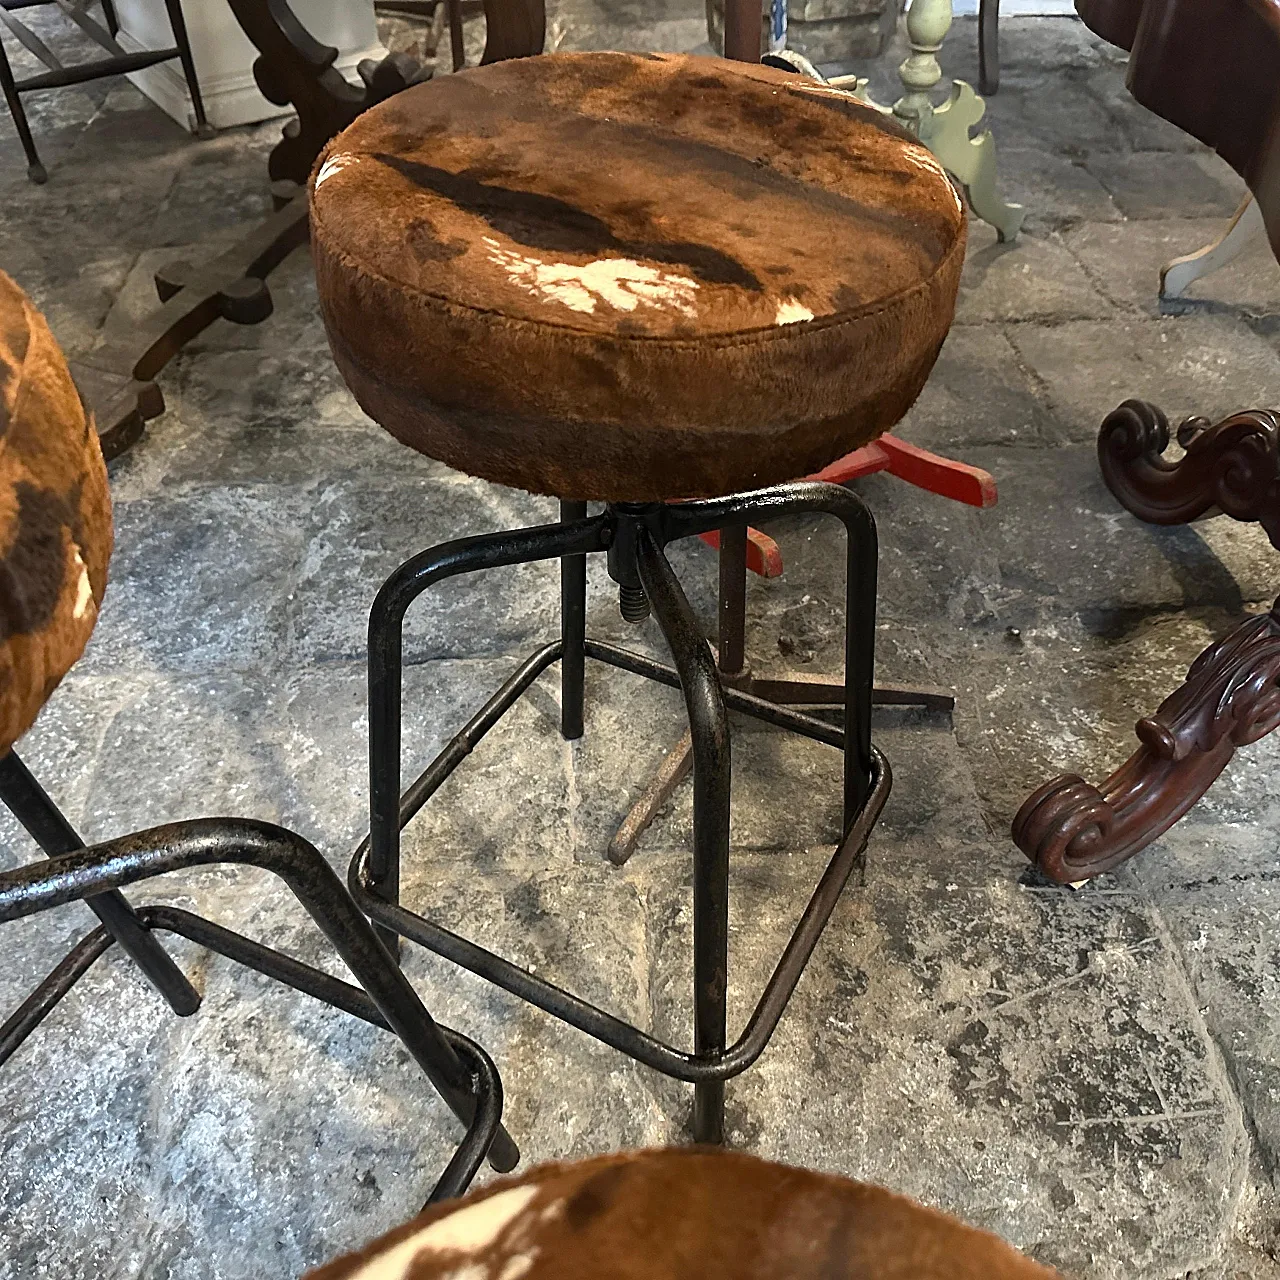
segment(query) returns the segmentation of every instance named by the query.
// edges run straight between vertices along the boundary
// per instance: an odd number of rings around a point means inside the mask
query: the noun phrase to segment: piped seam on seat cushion
[[[887,298],[857,309],[795,323],[770,325],[729,333],[712,333],[685,338],[676,336],[633,334],[593,329],[551,321],[532,320],[492,308],[479,307],[402,281],[394,280],[355,261],[349,253],[330,244],[320,246],[341,264],[344,271],[359,275],[383,287],[426,301],[482,317],[492,317],[510,325],[572,334],[604,342],[623,342],[680,348],[713,347],[720,349],[759,345],[767,342],[793,339],[803,334],[829,330],[861,322],[903,305],[914,296],[929,289],[951,263],[958,250],[963,255],[967,240],[967,222],[961,222],[959,231],[948,250],[931,273]],[[311,209],[313,243],[322,240],[323,222],[317,218],[313,199]]]

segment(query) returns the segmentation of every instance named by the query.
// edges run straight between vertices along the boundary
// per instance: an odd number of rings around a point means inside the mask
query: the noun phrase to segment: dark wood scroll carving
[[[260,54],[253,64],[254,79],[267,100],[280,106],[292,104],[298,115],[285,126],[282,138],[269,156],[268,171],[272,180],[287,179],[302,185],[307,180],[312,164],[327,141],[353,121],[363,110],[411,84],[429,77],[409,55],[393,54],[378,62],[366,61],[358,69],[363,85],[354,87],[334,67],[340,50],[317,41],[299,22],[287,0],[228,0],[235,17]]]
[[[403,88],[422,74],[413,61],[401,54],[361,65],[362,88],[351,86],[333,67],[339,51],[316,41],[295,18],[286,0],[230,0],[233,12],[260,54],[254,65],[255,79],[267,99],[281,106],[292,102],[299,111],[270,155],[268,168],[276,211],[223,254],[198,269],[179,262],[155,275],[161,306],[140,323],[126,341],[106,344],[73,364],[73,373],[93,411],[105,457],[115,457],[139,439],[146,421],[164,411],[164,397],[153,379],[182,348],[218,318],[244,324],[260,323],[272,313],[273,304],[264,278],[295,248],[307,242],[307,201],[301,189],[323,144],[368,106]]]
[[[272,313],[272,300],[263,278],[308,237],[306,194],[297,194],[238,243],[209,263],[196,269],[180,262],[156,274],[156,286],[163,304],[135,327],[126,342],[107,343],[70,364],[86,402],[92,406],[104,455],[110,460],[138,440],[146,421],[163,413],[164,399],[154,379],[180,349],[220,317],[242,324],[258,323]]]
[[[1176,439],[1186,453],[1176,462],[1163,457],[1170,444],[1169,422],[1160,409],[1142,400],[1127,400],[1105,418],[1098,435],[1099,465],[1109,489],[1130,512],[1147,522],[1165,525],[1183,524],[1215,511],[1242,521],[1258,521],[1280,550],[1280,414],[1264,410],[1250,410],[1232,415],[1214,426],[1202,417],[1189,418],[1177,428]]]
[[[1113,869],[1164,833],[1200,799],[1225,767],[1237,747],[1257,741],[1280,726],[1280,603],[1278,599],[1267,614],[1248,619],[1194,660],[1184,683],[1150,716],[1138,721],[1135,731],[1142,746],[1098,788],[1076,775],[1063,775],[1035,791],[1021,807],[1013,823],[1014,842],[1051,880],[1073,884]]]
[[[287,0],[229,0],[233,13],[259,53],[254,65],[254,78],[266,98],[277,105],[293,104],[298,114],[287,125],[267,164],[277,211],[214,261],[197,269],[180,263],[156,274],[156,285],[162,305],[141,323],[126,343],[102,346],[72,367],[86,401],[93,407],[104,454],[110,459],[124,451],[140,437],[145,421],[164,412],[164,397],[153,379],[183,347],[219,317],[243,324],[259,323],[272,313],[272,302],[265,278],[292,250],[307,241],[307,202],[302,188],[322,147],[366,108],[430,76],[407,54],[393,54],[379,61],[367,60],[358,67],[361,86],[352,85],[334,68],[339,51],[316,40],[299,22]],[[485,63],[541,52],[545,37],[544,0],[485,0],[487,27]]]
[[[1076,775],[1062,775],[1031,794],[1014,818],[1013,837],[1018,846],[1050,879],[1074,883],[1115,868],[1163,833],[1199,800],[1225,767],[1237,747],[1254,742],[1280,726],[1280,602],[1265,615],[1249,618],[1195,659],[1183,684],[1150,716],[1138,721],[1135,732],[1142,746],[1098,788]],[[1168,419],[1154,404],[1129,399],[1106,417],[1099,432],[1098,453],[1104,480],[1123,505],[1145,522],[1178,525],[1215,512],[1260,524],[1280,550],[1280,414],[1263,410],[1242,411],[1214,425],[1201,416],[1186,419],[1175,434],[1185,453],[1176,461],[1164,457],[1171,441]]]
[[[1275,0],[1075,0],[1076,11],[1087,26],[1106,41],[1131,51],[1127,74],[1128,89],[1141,104],[1215,149],[1242,177],[1259,202],[1273,249],[1280,259],[1280,4]]]

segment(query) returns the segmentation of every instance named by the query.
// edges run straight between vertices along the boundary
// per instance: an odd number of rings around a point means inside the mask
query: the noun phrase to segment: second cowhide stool
[[[380,589],[369,622],[371,836],[352,862],[351,890],[393,946],[401,935],[432,949],[662,1073],[695,1084],[694,1138],[722,1142],[724,1081],[748,1068],[765,1048],[885,802],[890,772],[870,739],[877,553],[874,521],[857,495],[834,484],[785,482],[816,471],[895,425],[918,395],[950,326],[965,247],[965,216],[953,186],[930,154],[882,115],[818,84],[757,66],[676,55],[554,54],[496,64],[418,85],[366,112],[320,155],[310,188],[312,240],[321,307],[336,362],[363,409],[405,444],[475,476],[561,499],[561,523],[452,541],[408,560]],[[683,690],[693,739],[694,1049],[674,1047],[399,904],[399,832],[498,720],[552,662],[561,662],[563,736],[582,735],[585,656]],[[844,728],[720,685],[712,652],[664,552],[667,543],[713,530],[811,511],[843,521],[848,540]],[[844,835],[738,1040],[727,1042],[730,756],[729,709],[808,736],[844,752]],[[562,560],[562,637],[531,656],[401,796],[402,622],[414,598],[452,575],[555,558]],[[635,623],[653,613],[673,656],[671,664],[585,637],[585,555],[605,553],[623,617]]]
[[[613,1155],[572,1164],[550,1164],[476,1190],[463,1201],[433,1209],[356,1253],[311,1274],[308,1280],[630,1280],[1054,1280],[1059,1274],[1025,1257],[998,1238],[876,1186],[727,1152],[669,1149]]]
[[[80,655],[93,632],[106,587],[114,534],[107,476],[96,433],[46,321],[15,282],[0,271],[0,799],[46,855],[44,859],[8,868],[9,850],[0,848],[0,925],[83,900],[101,924],[81,940],[0,1026],[0,1065],[6,1064],[114,943],[129,956],[176,1015],[192,1015],[202,997],[158,941],[160,932],[177,934],[349,1014],[395,1033],[467,1130],[430,1197],[433,1201],[462,1193],[487,1154],[495,1168],[508,1171],[519,1155],[501,1124],[502,1090],[497,1071],[480,1046],[435,1022],[319,850],[296,833],[266,822],[224,817],[178,822],[87,846],[13,749]],[[133,907],[119,890],[176,870],[221,865],[259,867],[281,878],[343,959],[359,987],[184,909],[162,904]],[[34,1091],[50,1087],[25,1063],[24,1084]],[[49,1159],[56,1158],[57,1133],[47,1133]]]

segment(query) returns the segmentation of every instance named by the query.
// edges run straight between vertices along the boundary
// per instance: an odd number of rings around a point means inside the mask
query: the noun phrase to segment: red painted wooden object
[[[841,484],[877,472],[885,471],[916,487],[949,499],[980,508],[992,507],[997,501],[996,482],[988,471],[928,452],[887,433],[870,444],[839,459],[809,479]],[[775,540],[758,530],[748,529],[747,566],[753,572],[765,578],[778,577],[783,571],[781,552]],[[714,548],[719,548],[719,532],[701,534],[703,541]]]

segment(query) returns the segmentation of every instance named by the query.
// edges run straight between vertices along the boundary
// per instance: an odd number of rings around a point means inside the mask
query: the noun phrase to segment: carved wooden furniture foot
[[[1183,684],[1149,717],[1138,720],[1135,731],[1142,746],[1097,789],[1077,775],[1063,775],[1035,791],[1021,807],[1012,824],[1015,843],[1051,880],[1075,884],[1113,869],[1164,833],[1204,795],[1240,746],[1255,742],[1280,726],[1280,603],[1278,599],[1268,613],[1246,620],[1195,659]]]
[[[1194,281],[1223,268],[1257,240],[1265,236],[1266,232],[1260,207],[1252,196],[1247,194],[1222,236],[1214,242],[1188,255],[1175,258],[1161,271],[1159,296],[1163,300],[1181,297]]]
[[[120,454],[140,437],[145,422],[164,411],[164,398],[154,379],[183,346],[220,317],[242,324],[257,323],[271,315],[272,303],[264,277],[294,249],[307,241],[307,208],[305,193],[294,197],[245,237],[205,266],[195,268],[180,262],[156,274],[156,286],[163,304],[135,327],[126,341],[107,343],[72,363],[73,374],[86,401],[92,405],[103,453],[108,460]]]
[[[236,18],[261,54],[254,64],[255,79],[267,99],[280,105],[292,103],[298,110],[270,155],[268,169],[277,210],[230,248],[201,268],[178,262],[155,275],[161,306],[138,325],[126,340],[106,343],[72,364],[73,373],[94,414],[104,455],[110,460],[139,439],[146,421],[164,412],[164,398],[154,379],[177,353],[219,317],[243,324],[259,323],[273,312],[265,277],[308,236],[306,196],[296,196],[323,144],[368,106],[411,84],[421,73],[414,62],[401,54],[360,65],[361,87],[352,86],[333,68],[339,50],[315,41],[297,21],[285,0],[230,0]]]
[[[1164,833],[1203,796],[1239,746],[1259,740],[1280,725],[1280,599],[1267,614],[1249,618],[1195,659],[1183,684],[1150,716],[1139,720],[1135,730],[1142,747],[1096,789],[1077,775],[1063,775],[1037,790],[1023,804],[1013,822],[1014,843],[1052,880],[1075,884],[1116,867]],[[1175,432],[1185,454],[1175,462],[1163,456],[1171,441],[1168,420],[1155,405],[1130,399],[1107,416],[1099,432],[1099,461],[1106,484],[1127,509],[1149,523],[1180,525],[1214,512],[1261,524],[1274,546],[1280,549],[1280,414],[1263,410],[1244,411],[1211,426],[1206,418],[1188,418]]]
[[[127,344],[106,344],[73,365],[77,381],[94,411],[104,454],[109,459],[124,451],[140,437],[144,422],[162,413],[165,401],[153,379],[177,352],[219,317],[243,324],[259,323],[271,314],[272,304],[264,277],[309,236],[306,197],[296,195],[325,143],[369,107],[430,76],[407,54],[392,54],[379,61],[367,60],[359,65],[360,86],[350,84],[334,67],[340,51],[314,39],[298,20],[286,0],[229,0],[234,16],[259,53],[253,68],[258,87],[271,103],[294,106],[298,115],[287,123],[267,162],[277,211],[207,266],[195,268],[179,263],[157,274],[156,285],[163,305],[143,321]],[[485,0],[486,28],[485,63],[539,52],[546,36],[542,0]]]
[[[1163,456],[1171,441],[1168,420],[1159,408],[1145,401],[1128,399],[1104,419],[1098,438],[1099,463],[1107,487],[1129,511],[1148,523],[1177,526],[1218,511],[1241,521],[1260,523],[1275,547],[1280,550],[1280,413],[1266,410],[1245,410],[1212,425],[1203,417],[1189,417],[1176,429],[1176,439],[1185,452],[1179,461],[1170,461]]]

